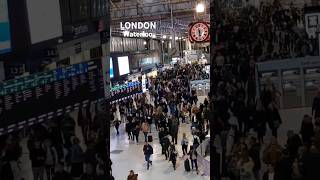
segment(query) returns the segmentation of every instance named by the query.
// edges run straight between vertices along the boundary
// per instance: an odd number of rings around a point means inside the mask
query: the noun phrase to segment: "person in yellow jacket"
[[[150,128],[148,123],[146,119],[142,124],[141,129],[144,134],[145,139],[145,143],[147,141],[148,131],[149,133],[149,128]]]

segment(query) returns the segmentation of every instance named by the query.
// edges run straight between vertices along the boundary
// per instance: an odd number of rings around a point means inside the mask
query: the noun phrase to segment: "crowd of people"
[[[141,131],[144,136],[143,142],[145,143],[143,150],[148,170],[152,163],[152,159],[153,149],[150,143],[153,138],[151,133],[153,128],[157,131],[162,154],[166,160],[171,161],[174,170],[176,170],[176,164],[178,160],[178,155],[177,144],[181,143],[183,155],[184,159],[190,159],[191,169],[195,169],[199,172],[197,160],[198,155],[196,149],[205,138],[209,130],[209,103],[207,99],[199,105],[196,91],[190,88],[190,81],[202,79],[205,73],[204,65],[192,64],[183,65],[177,64],[173,67],[165,70],[157,75],[158,76],[150,81],[148,96],[144,93],[130,99],[125,100],[116,105],[111,109],[114,120],[114,126],[119,136],[119,127],[121,122],[125,122],[125,130],[130,141],[140,144],[139,135]],[[182,140],[178,139],[179,130],[180,124],[190,124],[190,133],[183,133]],[[116,114],[119,111],[121,119],[118,119]],[[192,142],[189,143],[189,139],[192,135]]]
[[[217,179],[226,176],[233,180],[305,180],[315,180],[320,169],[317,165],[320,161],[320,144],[319,119],[310,115],[304,115],[299,131],[288,130],[285,146],[278,143],[278,130],[282,123],[282,118],[279,111],[279,99],[281,95],[270,78],[262,88],[259,97],[257,97],[255,79],[255,62],[313,55],[317,53],[312,43],[307,40],[306,34],[297,33],[296,28],[302,20],[302,10],[294,7],[286,9],[276,1],[271,5],[264,5],[259,10],[253,7],[246,7],[230,10],[222,10],[223,21],[219,30],[219,41],[211,56],[215,64],[211,73],[212,88],[210,94],[210,99],[213,109],[212,130],[215,135],[212,139],[221,138],[222,156],[222,164],[214,163],[213,169],[222,169],[212,172],[212,176]],[[314,111],[319,108],[319,94],[314,103]],[[267,141],[265,137],[269,129],[272,135]],[[215,162],[220,161],[218,155],[211,158]]]
[[[107,153],[108,146],[106,142],[107,134],[103,129],[106,129],[102,121],[103,117],[98,113],[92,118],[90,106],[86,108],[80,108],[78,115],[77,120],[68,115],[62,116],[55,120],[40,124],[34,126],[24,132],[17,132],[5,136],[1,136],[0,153],[0,180],[25,180],[29,179],[33,176],[33,180],[101,180],[110,179],[109,174],[109,156]],[[25,161],[23,165],[21,161],[22,155],[28,155],[32,169],[32,175],[30,178],[29,173],[21,173],[27,169]],[[82,129],[81,137],[77,137],[76,128]],[[26,143],[27,150],[23,148],[25,143]]]
[[[318,55],[317,42],[309,39],[304,27],[304,7],[299,7],[292,5],[284,6],[277,0],[272,4],[261,3],[261,7],[247,6],[234,9],[221,7],[221,23],[217,33],[218,35],[218,40],[221,46],[225,47],[221,53],[226,63],[240,63],[244,59],[249,62],[257,62],[290,58]]]

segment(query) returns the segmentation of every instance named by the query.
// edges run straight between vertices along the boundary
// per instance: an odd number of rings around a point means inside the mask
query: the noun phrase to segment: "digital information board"
[[[8,9],[7,0],[0,0],[0,54],[6,53],[11,51],[11,43],[10,26],[8,14]]]
[[[142,86],[141,82],[137,81],[135,82],[130,82],[126,84],[115,86],[111,88],[111,96],[110,101],[112,104],[123,100],[131,97],[137,94],[142,93]]]
[[[91,61],[57,69],[56,70],[32,75],[22,78],[8,81],[0,84],[0,135],[42,122],[49,119],[53,119],[54,117],[63,115],[82,106],[86,106],[90,103],[94,103],[105,100],[104,93],[103,78],[101,64],[101,59]]]

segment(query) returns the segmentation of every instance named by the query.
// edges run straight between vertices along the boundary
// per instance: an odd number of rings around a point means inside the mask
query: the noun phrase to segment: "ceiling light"
[[[196,12],[199,13],[203,13],[205,11],[205,7],[203,2],[199,3],[198,3],[196,7]]]
[[[166,35],[162,35],[164,36],[161,38],[166,39]]]

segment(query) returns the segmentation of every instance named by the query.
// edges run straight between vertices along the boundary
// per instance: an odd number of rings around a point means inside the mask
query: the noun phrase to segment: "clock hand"
[[[202,30],[198,29],[199,38],[201,35],[201,31]]]

